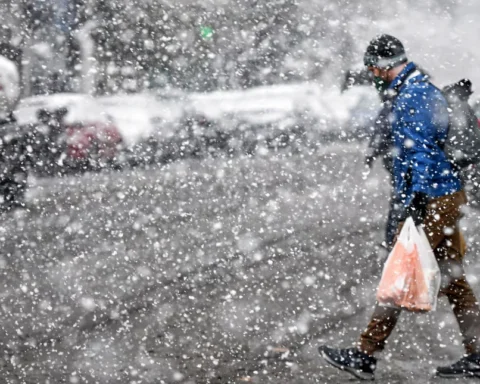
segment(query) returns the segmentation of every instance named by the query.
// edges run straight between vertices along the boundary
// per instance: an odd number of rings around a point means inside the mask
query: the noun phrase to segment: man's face
[[[373,75],[375,77],[380,78],[385,81],[388,81],[388,70],[382,69],[381,69],[377,67],[370,66],[368,69]]]
[[[388,89],[390,82],[389,70],[371,66],[367,68],[373,75],[373,84],[377,90],[382,96],[387,89]]]

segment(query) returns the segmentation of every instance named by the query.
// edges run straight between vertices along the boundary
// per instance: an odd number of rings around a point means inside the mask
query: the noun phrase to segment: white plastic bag
[[[440,270],[432,249],[422,228],[416,228],[413,219],[408,217],[386,262],[383,270],[382,277],[377,292],[377,300],[379,305],[405,309],[417,312],[435,311],[438,293],[440,288],[441,278]]]

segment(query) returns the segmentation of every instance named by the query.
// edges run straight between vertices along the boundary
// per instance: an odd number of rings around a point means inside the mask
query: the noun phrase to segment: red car
[[[122,143],[122,138],[116,127],[112,123],[94,122],[89,123],[81,123],[71,124],[66,126],[67,144],[67,154],[69,158],[74,161],[95,161],[111,163],[115,161],[115,158]]]
[[[87,95],[62,93],[58,94],[31,97],[21,100],[15,113],[20,125],[30,124],[36,126],[44,124],[48,128],[50,119],[61,121],[60,126],[63,131],[59,135],[66,145],[66,159],[62,162],[68,167],[76,170],[89,169],[95,169],[115,164],[116,157],[121,149],[123,141],[120,132],[109,115],[103,111],[101,107],[93,98]]]

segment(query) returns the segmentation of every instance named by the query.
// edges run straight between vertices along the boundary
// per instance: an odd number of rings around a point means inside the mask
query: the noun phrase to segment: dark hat
[[[364,65],[376,67],[383,69],[390,69],[408,61],[403,44],[396,38],[390,35],[382,34],[371,40],[366,50],[364,57]]]

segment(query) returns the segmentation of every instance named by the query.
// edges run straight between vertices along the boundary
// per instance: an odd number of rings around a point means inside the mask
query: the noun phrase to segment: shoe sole
[[[461,378],[480,378],[480,372],[478,373],[471,373],[463,372],[459,374],[454,374],[436,373],[437,378],[438,377],[450,379]]]
[[[349,373],[361,380],[369,381],[373,381],[375,378],[374,379],[374,374],[365,373],[354,369],[353,368],[344,366],[339,364],[330,358],[323,350],[319,350],[319,351],[321,355],[325,360],[328,363],[336,368]]]

